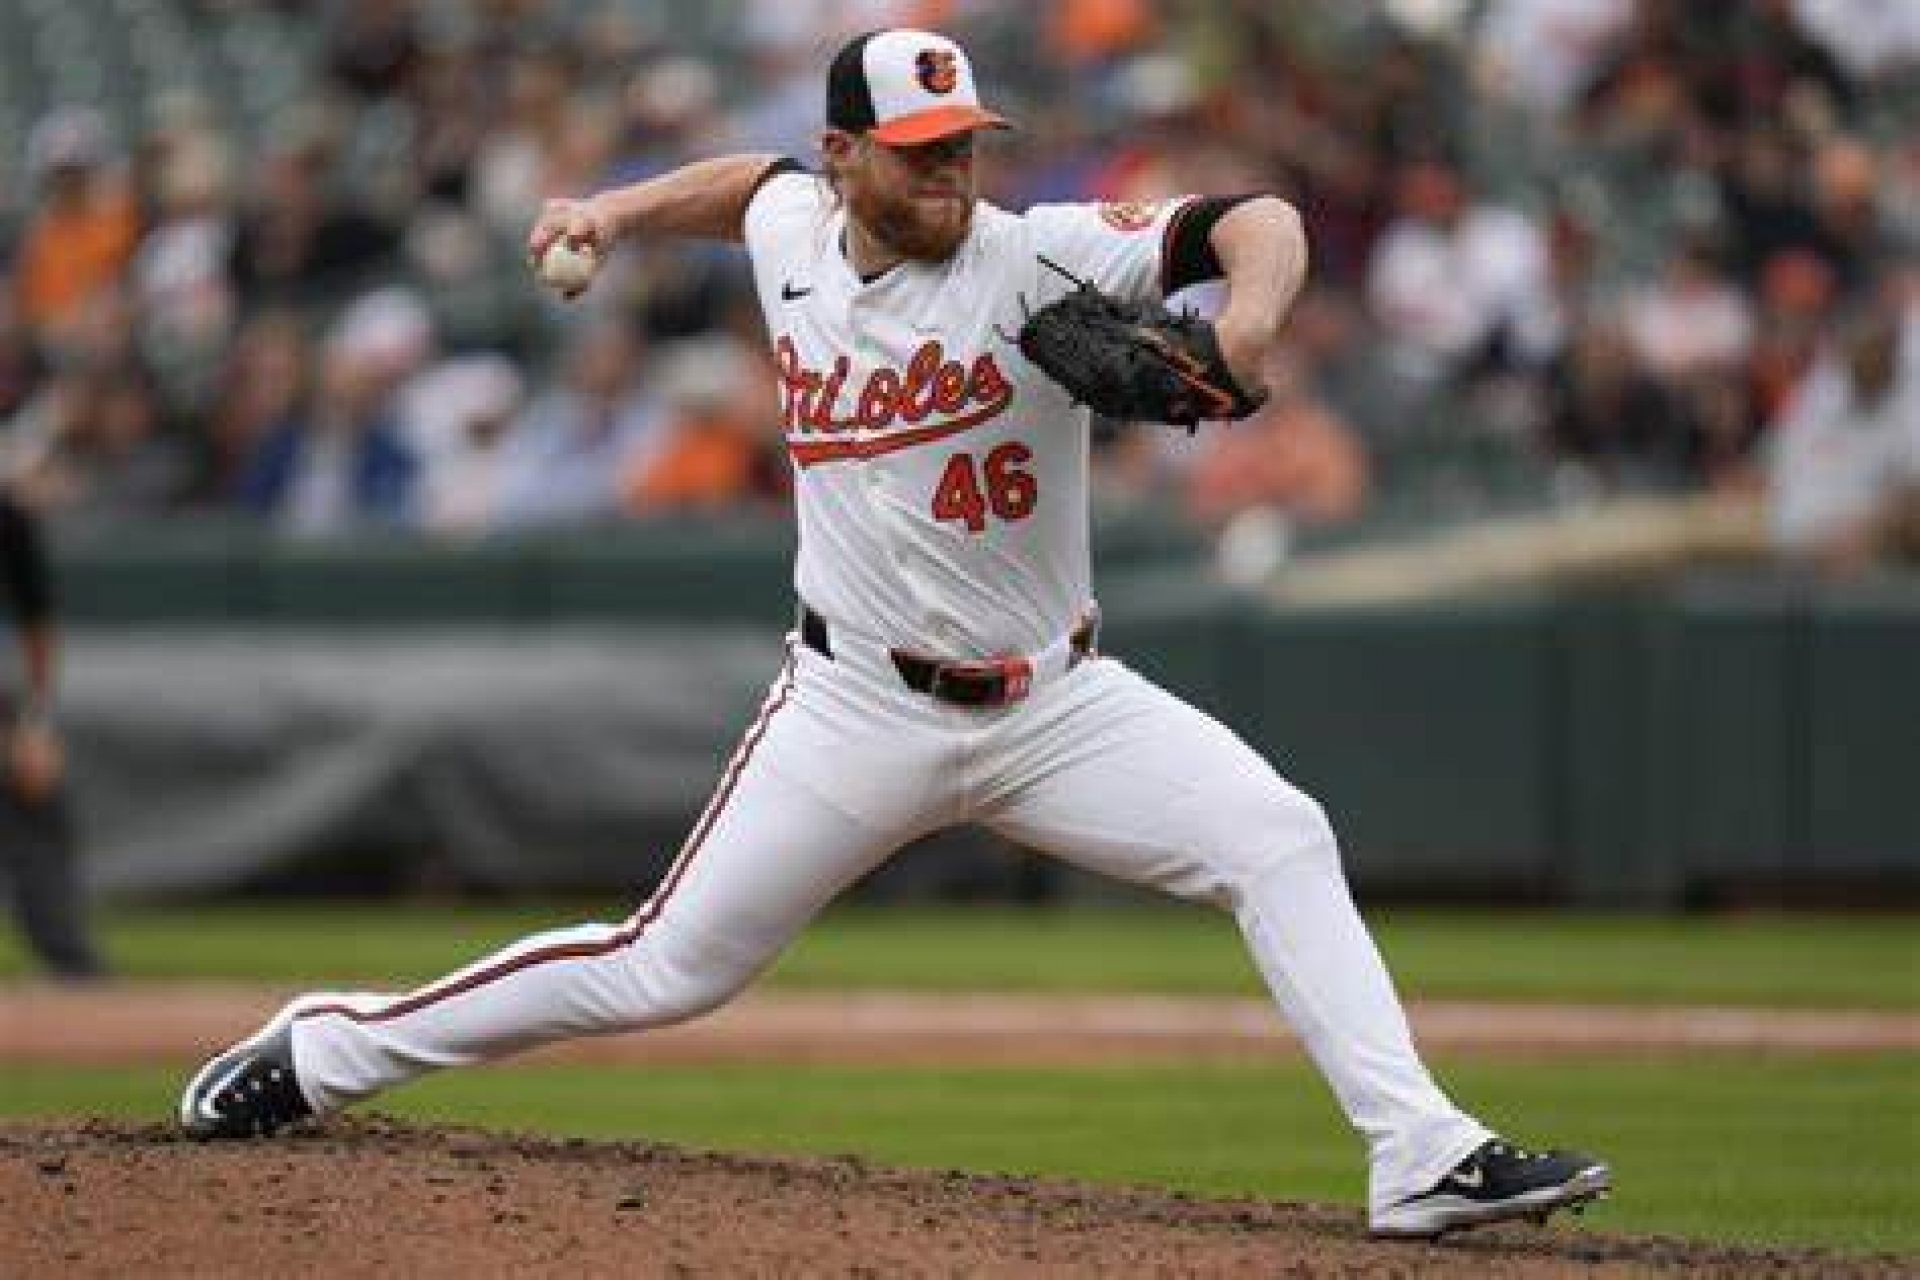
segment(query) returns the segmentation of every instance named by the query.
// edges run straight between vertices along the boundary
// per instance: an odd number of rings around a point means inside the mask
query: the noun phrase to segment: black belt
[[[1029,693],[1033,674],[1031,660],[1021,657],[979,660],[940,660],[900,650],[889,650],[889,657],[902,680],[910,689],[953,705],[975,708],[1001,707],[1021,700]],[[804,644],[829,659],[834,656],[827,621],[802,602],[799,609],[799,633]],[[1096,653],[1097,617],[1089,615],[1070,636],[1069,668]]]

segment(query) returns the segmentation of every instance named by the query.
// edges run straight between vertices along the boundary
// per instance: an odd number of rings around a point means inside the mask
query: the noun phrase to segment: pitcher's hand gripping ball
[[[577,297],[589,287],[599,267],[600,257],[589,244],[576,249],[562,237],[549,245],[536,264],[537,274],[543,283],[568,299]]]
[[[1223,357],[1212,325],[1189,310],[1177,313],[1154,301],[1123,302],[1043,257],[1041,262],[1074,282],[1074,290],[1028,316],[1015,340],[1023,354],[1081,402],[1107,418],[1128,421],[1150,421],[1192,427],[1204,419],[1246,418],[1266,401],[1265,392],[1249,392],[1238,383]]]

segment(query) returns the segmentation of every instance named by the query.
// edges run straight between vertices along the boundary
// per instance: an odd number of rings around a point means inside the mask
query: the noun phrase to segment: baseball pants
[[[16,916],[31,951],[48,972],[63,978],[87,978],[102,975],[104,967],[86,927],[86,906],[78,876],[71,813],[63,788],[45,799],[25,800],[4,779],[0,779],[0,876],[9,882]]]
[[[669,873],[649,900],[625,923],[564,929],[528,938],[424,988],[399,996],[356,994],[303,997],[292,1020],[295,1071],[316,1111],[328,1111],[438,1068],[475,1063],[563,1038],[665,1026],[716,1008],[749,984],[823,906],[905,843],[942,827],[971,821],[1090,870],[1231,911],[1270,989],[1370,1150],[1370,1200],[1377,1206],[1425,1189],[1491,1134],[1443,1096],[1418,1057],[1394,989],[1345,885],[1334,835],[1322,811],[1223,726],[1108,657],[1037,676],[1026,700],[995,710],[960,709],[906,689],[879,646],[836,640],[831,658],[790,639],[788,660]]]

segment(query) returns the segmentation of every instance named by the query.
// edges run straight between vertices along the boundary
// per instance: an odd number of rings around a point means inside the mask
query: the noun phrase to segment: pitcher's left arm
[[[1308,266],[1308,247],[1302,219],[1293,205],[1277,196],[1263,195],[1241,200],[1220,214],[1207,231],[1207,241],[1227,288],[1227,297],[1214,325],[1222,356],[1242,386],[1259,386],[1262,361],[1304,283]]]

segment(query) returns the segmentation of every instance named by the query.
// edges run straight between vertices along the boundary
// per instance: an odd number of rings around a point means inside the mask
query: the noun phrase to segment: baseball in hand
[[[599,257],[591,247],[574,248],[564,239],[557,239],[546,249],[537,266],[537,274],[543,283],[564,295],[571,296],[584,291],[591,282],[599,266]]]

